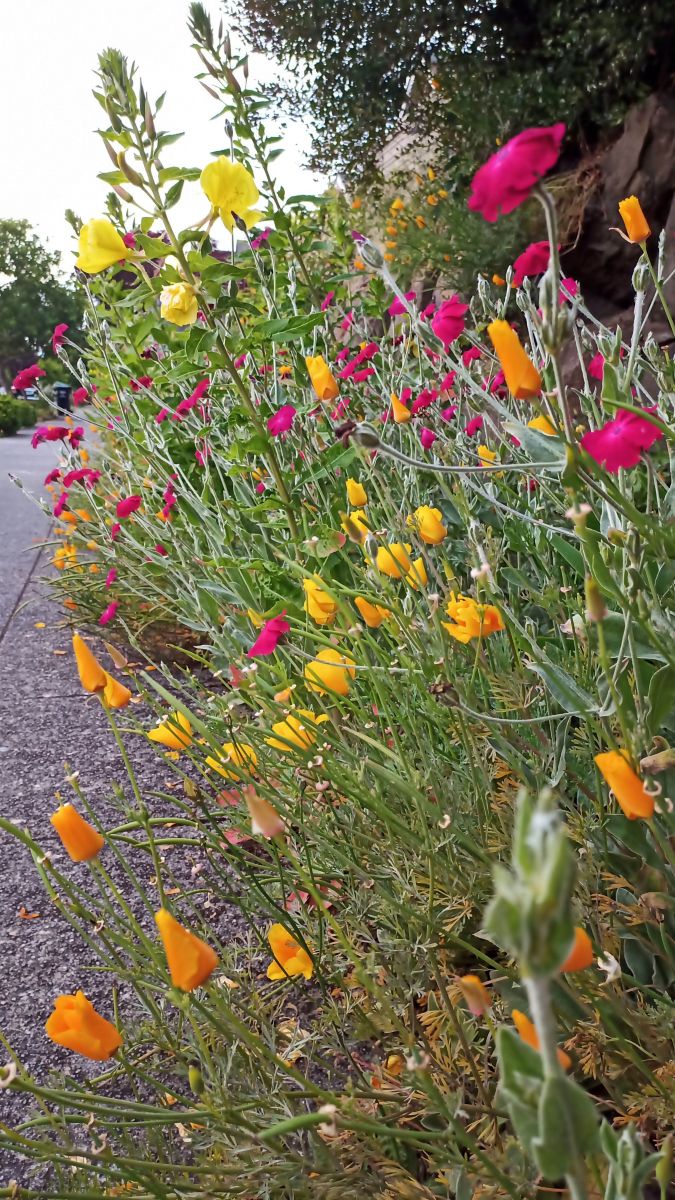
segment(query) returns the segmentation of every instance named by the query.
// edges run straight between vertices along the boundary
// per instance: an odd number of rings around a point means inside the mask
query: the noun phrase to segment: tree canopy
[[[229,16],[253,49],[272,55],[288,69],[292,81],[277,85],[277,94],[295,114],[309,119],[313,132],[312,166],[330,173],[340,172],[352,187],[374,173],[378,150],[399,125],[405,109],[421,134],[433,133],[442,145],[469,164],[494,145],[495,137],[509,136],[524,125],[564,120],[580,138],[594,138],[600,130],[619,124],[627,106],[644,91],[672,82],[674,39],[668,6],[657,0],[599,0],[420,0],[291,0],[223,0]]]
[[[51,251],[42,244],[26,220],[0,220],[0,381],[8,389],[16,372],[34,361],[37,356],[50,351],[51,337],[55,324],[63,322],[70,326],[70,337],[77,330],[81,317],[81,302],[74,288],[59,277],[59,254]]]

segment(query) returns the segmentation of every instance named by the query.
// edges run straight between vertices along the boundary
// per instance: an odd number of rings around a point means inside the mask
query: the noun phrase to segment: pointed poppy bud
[[[84,689],[89,692],[102,692],[107,684],[107,675],[92,652],[80,636],[76,632],[73,636],[72,643],[80,681]]]
[[[309,376],[316,395],[322,401],[329,401],[337,398],[339,394],[339,387],[326,362],[322,355],[316,356],[306,356],[305,360]]]
[[[630,764],[626,752],[622,750],[601,753],[595,756],[594,760],[604,779],[613,792],[625,816],[630,820],[641,818],[650,820],[654,812],[654,798],[645,789],[642,781]]]
[[[570,973],[583,970],[592,965],[594,958],[594,954],[591,940],[587,932],[581,927],[574,927],[574,938],[571,949],[567,957],[559,969],[559,973]]]
[[[114,709],[124,708],[131,699],[132,693],[126,686],[106,672],[106,686],[103,693],[103,698],[107,706]]]
[[[245,801],[251,821],[251,827],[253,834],[259,835],[269,839],[276,837],[285,830],[285,822],[273,806],[265,799],[257,794],[253,786],[245,786],[243,792]]]
[[[115,1026],[98,1013],[81,990],[74,994],[59,995],[54,1002],[54,1011],[45,1024],[45,1029],[49,1038],[56,1044],[96,1061],[104,1061],[110,1058],[122,1044],[122,1038]]]
[[[640,243],[644,241],[650,236],[651,230],[642,210],[639,199],[635,196],[630,196],[621,201],[618,206],[620,215],[625,225],[627,240],[633,243]]]
[[[515,399],[530,399],[539,395],[541,388],[541,375],[523,348],[517,334],[505,320],[497,320],[488,325],[487,331],[500,363],[509,390]]]
[[[186,992],[190,992],[203,983],[211,974],[218,963],[218,957],[210,946],[184,927],[165,909],[161,908],[154,914],[166,956],[172,984]]]
[[[75,862],[88,861],[96,857],[105,844],[105,839],[87,820],[78,813],[70,802],[60,806],[50,818],[50,820],[71,860]]]
[[[477,975],[470,974],[460,977],[457,981],[470,1012],[477,1017],[482,1016],[491,1009],[490,996],[484,984]]]
[[[409,409],[402,402],[396,394],[391,392],[391,410],[394,422],[397,424],[409,422],[412,415]]]
[[[535,1050],[540,1051],[540,1044],[538,1035],[535,1027],[532,1021],[521,1011],[514,1009],[511,1014],[514,1024],[521,1039]],[[572,1067],[572,1061],[565,1051],[558,1049],[557,1054],[558,1060],[563,1069],[568,1070]]]

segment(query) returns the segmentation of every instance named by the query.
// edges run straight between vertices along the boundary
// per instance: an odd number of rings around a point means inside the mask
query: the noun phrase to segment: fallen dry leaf
[[[40,914],[36,912],[30,912],[22,905],[18,911],[18,915],[21,919],[30,920],[36,919],[40,917]]]

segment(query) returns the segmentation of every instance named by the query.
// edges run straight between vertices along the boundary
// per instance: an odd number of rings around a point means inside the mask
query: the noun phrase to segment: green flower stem
[[[675,337],[675,321],[666,300],[661,283],[655,270],[650,257],[648,253],[645,240],[640,243],[643,257],[648,267],[656,292],[658,296],[671,331]]]
[[[134,771],[116,722],[109,707],[103,702],[103,706],[126,769],[127,773],[138,808],[138,815],[146,834],[155,872],[160,903],[161,908],[166,908],[166,898],[164,893],[160,858],[154,839],[147,809],[140,792]]]
[[[532,1020],[536,1028],[545,1079],[558,1079],[565,1074],[558,1059],[558,1050],[555,1021],[550,997],[550,979],[543,977],[525,976],[523,980],[528,998]],[[583,1167],[580,1163],[565,1175],[571,1200],[588,1200],[588,1195]]]

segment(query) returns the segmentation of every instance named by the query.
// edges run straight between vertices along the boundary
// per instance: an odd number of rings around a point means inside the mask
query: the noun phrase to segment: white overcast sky
[[[200,66],[186,26],[188,0],[0,0],[0,45],[2,49],[2,116],[0,120],[0,218],[26,218],[52,247],[64,252],[64,266],[69,267],[73,236],[62,215],[68,206],[85,220],[100,214],[107,189],[96,173],[112,168],[96,128],[101,124],[102,110],[91,94],[98,51],[112,45],[137,62],[147,91],[154,99],[166,89],[167,97],[158,122],[162,129],[185,132],[185,137],[162,156],[165,165],[202,166],[225,141],[220,126],[211,120],[217,104],[194,78]],[[310,142],[303,126],[292,125],[285,134],[286,153],[275,164],[278,179],[292,192],[308,192],[322,185],[303,168],[303,158]],[[197,183],[186,185],[178,214],[179,221],[202,215],[205,200]],[[275,68],[259,57],[253,61],[251,78],[270,78]],[[221,14],[217,0],[206,0],[216,26]]]

